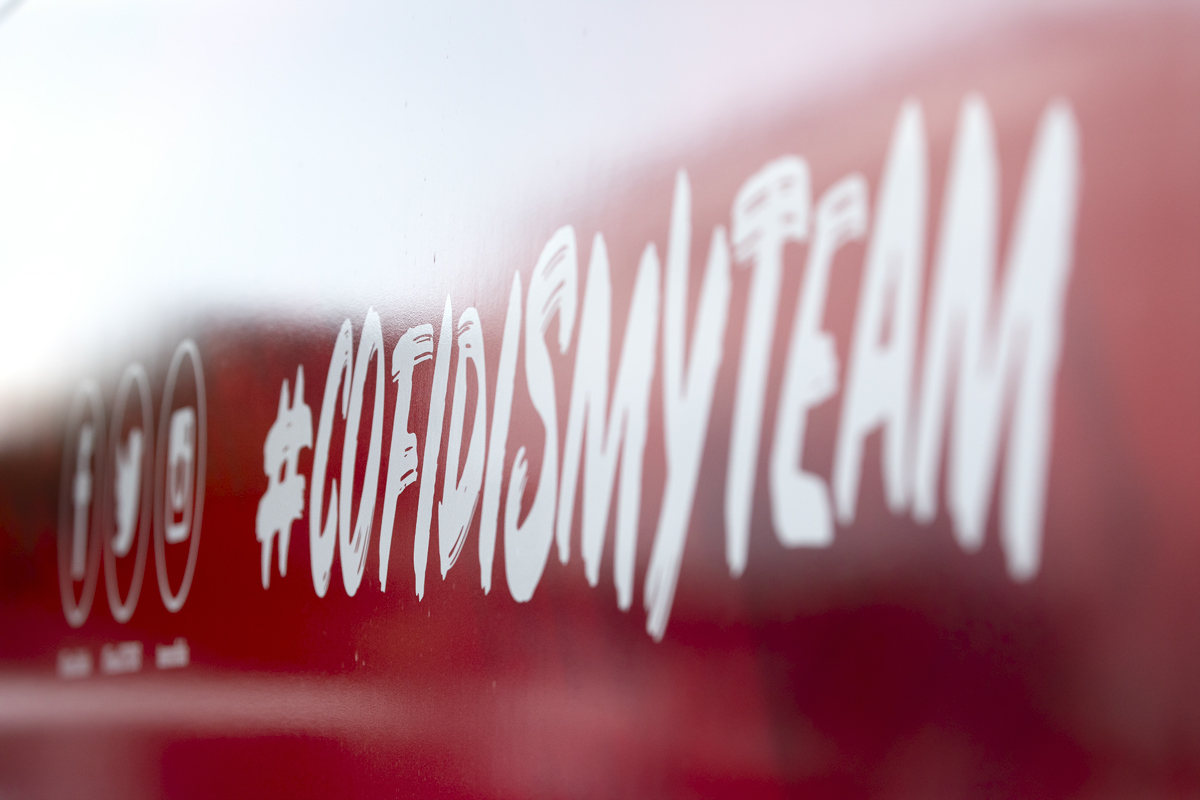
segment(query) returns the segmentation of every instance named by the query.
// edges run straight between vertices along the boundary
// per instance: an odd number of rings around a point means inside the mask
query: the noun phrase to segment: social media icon
[[[198,346],[188,338],[177,347],[168,370],[159,420],[155,473],[154,536],[156,572],[161,596],[168,611],[177,613],[186,601],[195,572],[199,546],[204,494],[206,445],[206,404],[204,379]],[[185,361],[192,372],[195,399],[176,394]],[[172,572],[178,576],[178,556],[171,556],[172,567],[168,562],[167,549],[174,546],[173,552],[181,553],[186,546],[186,565],[181,579],[172,578]],[[179,589],[172,588],[177,579]]]
[[[87,558],[87,545],[92,503],[93,485],[92,463],[95,446],[95,426],[89,422],[80,426],[76,451],[76,465],[72,484],[73,528],[71,551],[71,578],[76,581],[84,580],[86,572]]]
[[[103,524],[105,584],[110,609],[116,621],[123,623],[130,619],[137,605],[144,576],[151,530],[152,463],[151,443],[153,424],[149,380],[145,369],[135,362],[127,367],[118,384],[109,438],[107,509],[102,515]],[[126,413],[133,400],[140,410],[125,433]],[[128,590],[122,589],[124,575],[128,575]],[[118,567],[131,561],[133,566]]]
[[[60,592],[64,615],[72,628],[81,626],[89,614],[98,581],[100,546],[99,527],[102,498],[98,488],[102,485],[100,472],[103,452],[104,413],[98,384],[89,380],[79,385],[69,409],[63,456],[59,498],[57,550]]]
[[[165,535],[167,543],[176,544],[186,541],[190,532],[193,503],[193,486],[194,476],[196,419],[195,410],[189,406],[173,411],[170,418],[167,473],[167,496],[170,501]]]
[[[141,468],[143,445],[143,435],[141,429],[135,428],[130,431],[126,443],[117,442],[114,464],[115,471],[114,500],[116,531],[112,541],[112,548],[116,556],[121,557],[128,555],[133,543],[136,523],[138,519],[138,502],[140,498]]]

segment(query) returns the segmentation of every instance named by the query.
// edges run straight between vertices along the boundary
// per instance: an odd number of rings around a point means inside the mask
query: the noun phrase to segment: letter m
[[[631,607],[644,451],[646,446],[648,409],[659,321],[660,289],[659,264],[650,247],[643,253],[636,280],[609,413],[609,358],[611,331],[611,284],[606,245],[598,233],[594,239],[578,336],[574,376],[564,448],[556,530],[560,559],[565,564],[569,557],[571,528],[581,457],[585,457],[582,517],[582,548],[587,580],[596,587],[620,452],[621,481],[618,496],[614,572],[619,607],[625,611]],[[583,449],[585,430],[587,446]]]
[[[968,96],[962,105],[946,187],[931,300],[927,320],[921,391],[914,446],[914,517],[926,523],[935,517],[947,402],[953,397],[947,476],[947,504],[958,542],[968,550],[978,549],[983,541],[996,474],[1003,423],[1009,421],[1000,523],[1002,544],[1010,574],[1019,581],[1031,578],[1039,569],[1056,374],[1059,360],[1066,290],[1071,264],[1079,175],[1079,137],[1072,112],[1064,102],[1050,103],[1039,122],[1018,204],[996,305],[996,272],[999,217],[999,168],[994,133],[987,106],[979,96]]]

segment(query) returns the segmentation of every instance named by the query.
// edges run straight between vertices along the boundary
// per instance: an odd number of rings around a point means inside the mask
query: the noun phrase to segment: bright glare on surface
[[[767,13],[745,14],[742,6],[673,3],[656,6],[544,8],[532,3],[500,9],[446,4],[214,3],[67,2],[27,0],[0,24],[0,406],[27,403],[94,370],[97,358],[124,348],[185,310],[217,307],[258,313],[379,295],[423,279],[436,251],[438,269],[458,270],[522,215],[567,196],[599,190],[611,177],[590,164],[625,164],[629,170],[734,127],[733,122],[782,94],[818,100],[832,71],[840,88],[882,60],[920,52],[922,42],[987,24],[993,3],[964,4],[959,14],[919,14],[865,2],[829,6],[818,36],[811,10],[783,5]],[[17,415],[0,411],[0,436]]]

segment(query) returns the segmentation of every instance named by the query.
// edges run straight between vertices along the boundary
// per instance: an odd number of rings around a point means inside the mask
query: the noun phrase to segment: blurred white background
[[[0,23],[0,440],[13,435],[27,409],[96,368],[98,358],[167,323],[184,309],[218,307],[247,314],[380,294],[430,264],[436,249],[439,270],[467,254],[463,232],[503,225],[564,191],[603,191],[608,176],[730,130],[784,97],[803,103],[925,49],[1037,10],[1034,0],[985,2],[699,3],[489,3],[185,2],[27,0],[11,8]]]

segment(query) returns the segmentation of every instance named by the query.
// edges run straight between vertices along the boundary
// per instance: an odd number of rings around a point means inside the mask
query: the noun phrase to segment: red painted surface
[[[136,613],[126,626],[112,620],[102,581],[85,625],[69,628],[58,597],[56,536],[63,439],[47,438],[0,454],[0,789],[21,796],[688,796],[1175,797],[1200,793],[1200,580],[1200,103],[1200,27],[1193,11],[1076,13],[1057,24],[998,30],[797,107],[781,96],[774,108],[730,126],[728,134],[571,199],[553,199],[521,229],[481,233],[489,258],[427,277],[416,292],[385,286],[361,305],[298,318],[202,315],[127,357],[147,363],[157,423],[166,368],[178,338],[194,337],[204,360],[209,425],[203,531],[194,584],[183,610],[168,614],[158,594],[152,554]],[[652,387],[633,610],[617,610],[609,533],[597,588],[588,587],[577,551],[565,566],[552,555],[531,602],[516,604],[505,586],[503,544],[498,545],[491,593],[480,590],[477,513],[461,558],[443,581],[432,550],[423,600],[415,598],[410,560],[417,491],[401,495],[387,592],[378,591],[378,511],[361,589],[348,598],[335,569],[329,593],[318,599],[310,582],[307,511],[293,530],[288,572],[261,588],[254,513],[266,487],[261,448],[277,412],[279,387],[302,363],[315,418],[337,328],[346,316],[359,334],[368,302],[381,313],[386,355],[409,325],[439,322],[445,297],[480,310],[493,395],[508,288],[514,269],[526,280],[543,244],[561,224],[574,224],[584,257],[594,232],[604,231],[614,274],[614,363],[642,248],[651,241],[664,253],[676,170],[687,169],[693,193],[692,314],[711,229],[727,222],[737,188],[768,160],[793,152],[809,160],[815,195],[851,171],[863,173],[874,197],[897,110],[911,96],[924,107],[930,158],[929,252],[933,251],[956,116],[968,92],[987,99],[1000,153],[1002,255],[1037,122],[1050,100],[1066,98],[1079,125],[1082,179],[1055,402],[1041,569],[1032,582],[1016,583],[1005,572],[994,493],[985,545],[974,555],[957,546],[945,510],[927,527],[886,510],[876,436],[868,441],[856,520],[826,549],[784,550],[770,533],[765,444],[760,454],[748,570],[735,580],[725,566],[723,512],[726,459],[749,273],[735,266],[724,357],[674,606],[663,642],[646,636],[642,590],[665,474],[660,366]],[[55,673],[60,648],[141,640],[148,660],[140,674],[62,681]],[[860,240],[837,255],[825,320],[846,365],[865,248]],[[772,431],[783,357],[802,274],[802,246],[787,249],[764,429]],[[829,477],[842,395],[811,413],[804,465]],[[507,458],[524,442],[536,477],[543,435],[519,372]],[[191,649],[190,666],[169,672],[153,669],[153,647],[183,636]],[[432,365],[416,371],[412,428],[422,446]],[[566,421],[572,350],[554,360],[560,430]],[[108,412],[122,367],[97,374]],[[394,403],[389,381],[383,428],[387,455]],[[333,471],[344,435],[339,417],[331,446]],[[311,476],[312,449],[301,453],[300,473]]]

